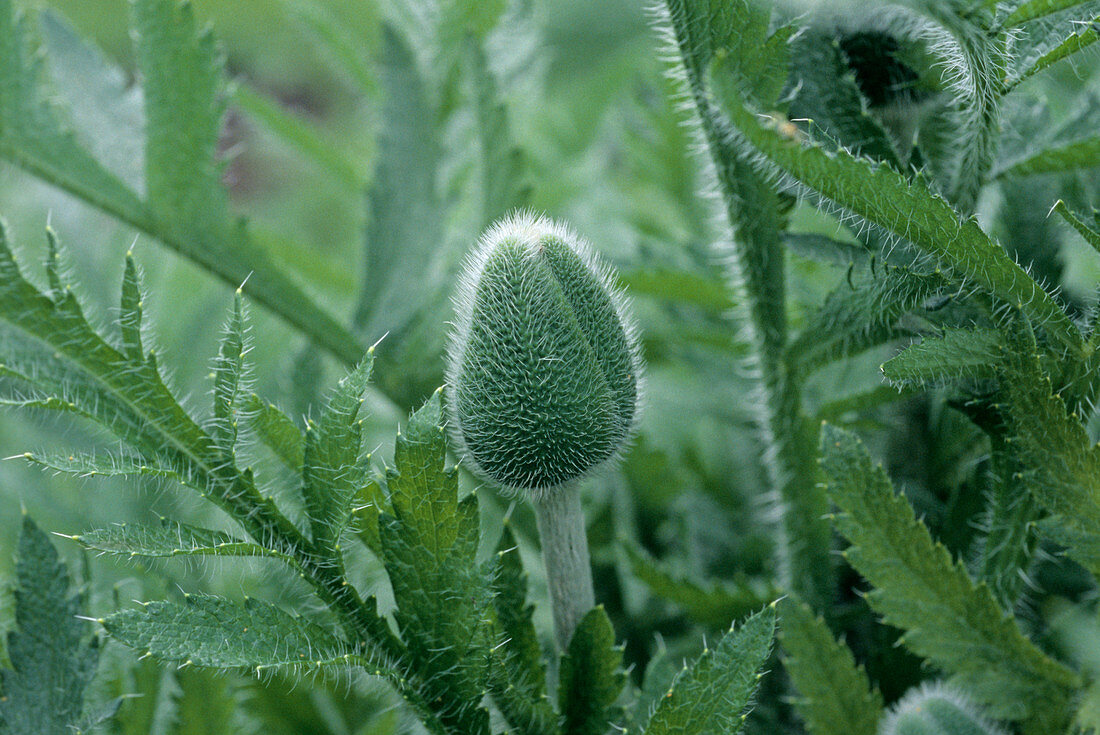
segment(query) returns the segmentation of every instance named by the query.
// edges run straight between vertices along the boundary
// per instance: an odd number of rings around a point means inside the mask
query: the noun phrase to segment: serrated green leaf
[[[846,210],[900,238],[905,239],[959,275],[973,281],[997,297],[1029,314],[1065,347],[1076,350],[1082,345],[1080,333],[1060,306],[971,219],[961,221],[952,206],[933,193],[921,178],[908,180],[896,171],[840,151],[827,151],[819,145],[783,134],[779,126],[762,123],[758,114],[747,105],[733,81],[740,72],[732,53],[715,63],[710,76],[716,97],[738,135],[757,151],[765,169],[791,177]],[[898,200],[910,203],[903,211],[893,206]]]
[[[554,735],[558,733],[557,717],[546,695],[546,671],[541,648],[533,622],[534,607],[527,602],[527,575],[523,568],[515,538],[507,522],[497,549],[497,561],[492,580],[495,623],[500,644],[494,647],[490,664],[489,687],[509,725],[517,732],[533,735]]]
[[[292,561],[284,555],[256,544],[240,540],[225,532],[197,527],[160,517],[158,526],[124,523],[90,531],[70,538],[86,548],[111,554],[153,557],[202,556],[274,557]]]
[[[304,579],[356,637],[362,653],[356,663],[368,663],[362,655],[391,662],[403,661],[401,646],[370,602],[364,602],[338,569],[333,556],[317,555],[314,547],[271,501],[259,494],[250,470],[242,470],[180,406],[162,380],[153,354],[142,360],[131,359],[108,344],[89,325],[72,293],[55,302],[24,279],[0,231],[0,358],[6,363],[3,373],[24,381],[24,388],[36,393],[23,404],[78,412],[110,429],[150,466],[172,472],[181,482],[194,487],[229,514],[255,539],[261,539],[269,550],[295,559]],[[437,733],[440,728],[425,701],[415,691],[414,675],[403,662],[400,671],[385,673]]]
[[[1043,372],[1038,359],[1024,344],[1007,352],[1003,383],[1007,398],[1004,407],[1009,419],[1011,447],[1017,459],[1021,482],[1047,511],[1055,514],[1055,523],[1040,526],[1058,542],[1069,546],[1071,556],[1079,557],[1090,570],[1100,570],[1093,560],[1097,558],[1096,528],[1100,528],[1100,448],[1091,441],[1080,417],[1070,414],[1062,397],[1054,392],[1050,378]]]
[[[857,667],[851,651],[841,642],[836,640],[823,619],[815,614],[803,603],[791,597],[778,602],[780,621],[779,639],[786,656],[783,663],[798,694],[794,704],[811,735],[875,735],[883,710],[883,698],[877,689],[872,686],[862,666]]]
[[[774,636],[776,613],[774,606],[768,606],[735,629],[731,628],[713,650],[706,650],[693,665],[678,676],[668,693],[657,707],[645,731],[645,735],[705,735],[718,732],[735,735],[741,731],[749,704],[763,674],[758,672],[769,656]]]
[[[377,161],[372,184],[367,196],[367,227],[365,237],[365,269],[354,322],[370,339],[378,339],[386,333],[400,330],[424,302],[424,296],[411,298],[410,285],[417,282],[416,291],[423,292],[426,264],[432,260],[442,245],[444,228],[443,208],[436,190],[436,179],[440,158],[436,114],[429,104],[425,83],[408,42],[393,28],[387,25],[383,28],[382,108]]]
[[[997,172],[995,176],[1026,176],[1035,174],[1058,173],[1084,168],[1091,168],[1100,165],[1100,136],[1083,136],[1063,144],[1055,145],[1033,153],[1022,159],[1011,163]]]
[[[23,278],[6,243],[0,234],[0,318],[7,322],[9,328],[3,336],[3,360],[11,369],[33,381],[32,386],[47,392],[50,399],[61,395],[88,415],[99,419],[144,456],[173,453],[182,443],[187,460],[197,460],[203,440],[201,431],[179,407],[164,385],[152,362],[131,360],[118,352],[92,331],[72,293],[56,303],[39,292]],[[164,463],[163,467],[194,476],[180,464]],[[42,353],[51,349],[53,361],[43,363]],[[163,466],[160,462],[152,461],[153,466]]]
[[[73,133],[62,124],[59,112],[43,89],[44,76],[43,59],[37,52],[37,40],[27,15],[16,17],[10,0],[0,0],[0,155],[51,183],[73,192],[82,198],[131,220],[140,221],[146,217],[146,209],[133,192],[106,169],[78,143]]]
[[[134,223],[237,288],[243,282],[247,293],[350,365],[362,355],[362,348],[345,328],[311,299],[254,244],[243,222],[235,220],[229,213],[227,194],[221,183],[221,166],[216,156],[226,102],[221,56],[209,31],[199,31],[190,5],[173,0],[139,0],[132,7],[132,27],[135,37],[135,57],[142,76],[146,127],[145,161],[147,198],[153,221]]]
[[[615,633],[604,607],[600,605],[591,610],[579,621],[560,664],[558,698],[561,715],[561,731],[563,735],[603,735],[618,716],[620,711],[614,705],[626,682],[626,675],[621,669],[623,649],[615,645]]]
[[[141,457],[125,453],[114,454],[103,452],[93,454],[87,453],[72,453],[66,454],[38,452],[28,452],[21,455],[24,459],[45,469],[81,477],[145,476],[162,478],[179,479],[177,474],[172,470],[152,465]]]
[[[307,426],[302,469],[302,491],[310,521],[314,544],[328,556],[335,558],[341,535],[350,521],[356,492],[364,483],[364,473],[361,463],[361,411],[364,401],[364,393],[370,381],[374,357],[372,348],[357,367],[341,380],[330,396],[319,420]]]
[[[1082,221],[1079,217],[1069,210],[1064,201],[1058,200],[1055,204],[1053,210],[1059,214],[1095,249],[1100,253],[1100,232],[1091,228]]]
[[[166,387],[152,355],[145,359],[132,359],[114,349],[91,328],[72,292],[56,303],[24,279],[0,229],[0,321],[6,325],[0,332],[0,358],[12,374],[23,376],[38,393],[33,399],[45,407],[79,412],[106,427],[131,447],[150,467],[174,473],[184,483],[191,486],[247,524],[246,519],[274,524],[293,536],[293,527],[259,496],[251,479],[227,463],[211,437],[185,412]]]
[[[79,143],[107,169],[120,179],[137,198],[144,193],[144,120],[141,91],[129,74],[111,61],[89,41],[84,40],[74,28],[54,9],[46,8],[38,14],[38,26],[41,32],[50,80],[65,105]]]
[[[1010,49],[1012,58],[1007,80],[1007,87],[1012,88],[1024,80],[1093,44],[1099,37],[1096,26],[1100,18],[1100,2],[1093,1],[1067,4],[1056,10],[1052,8],[1041,17],[1023,25],[1013,34]]]
[[[956,677],[973,699],[987,706],[992,716],[1013,720],[1056,720],[1065,712],[1070,694],[1080,684],[1077,675],[1048,657],[1023,635],[1015,621],[999,606],[987,586],[973,583],[961,564],[952,560],[948,551],[932,539],[926,527],[917,520],[909,503],[895,492],[882,466],[875,466],[859,439],[850,433],[825,424],[822,434],[822,461],[832,499],[842,511],[835,519],[836,528],[852,543],[844,556],[874,587],[866,599],[887,623],[906,631],[901,640],[908,648]]]
[[[15,629],[7,634],[7,656],[13,668],[0,670],[0,729],[11,735],[65,735],[82,721],[85,691],[94,676],[99,656],[98,644],[89,635],[87,623],[79,618],[84,612],[82,595],[74,592],[67,570],[47,537],[28,516],[24,516],[17,546],[15,604]]]
[[[631,545],[623,545],[633,574],[647,586],[653,594],[682,608],[696,622],[712,628],[724,628],[777,597],[779,593],[773,589],[762,589],[744,581],[729,583],[713,582],[705,586],[686,577],[674,574],[642,550]]]
[[[301,473],[304,456],[304,440],[302,432],[289,417],[277,407],[254,393],[245,398],[241,413],[250,428],[287,468],[296,473]]]
[[[788,346],[788,360],[806,370],[817,369],[833,361],[847,357],[905,335],[897,323],[904,314],[917,308],[947,284],[939,274],[924,274],[900,267],[887,267],[880,276],[863,276],[842,283],[833,290]]]
[[[362,661],[350,655],[351,648],[327,629],[304,618],[291,615],[271,604],[250,598],[242,604],[223,598],[206,595],[188,595],[183,604],[161,601],[148,602],[138,609],[121,610],[101,621],[109,633],[130,647],[166,662],[183,662],[201,667],[263,669],[286,667],[311,668],[327,666],[345,666]]]
[[[886,379],[898,386],[912,385],[921,386],[939,385],[958,380],[990,379],[996,376],[997,368],[1003,357],[1002,338],[998,330],[981,328],[965,329],[947,328],[939,337],[925,337],[920,342],[905,349],[882,365],[881,370]]]
[[[422,407],[412,415],[404,432],[397,436],[393,468],[386,475],[394,515],[384,514],[379,520],[383,557],[397,604],[396,621],[411,658],[425,680],[423,693],[426,700],[440,703],[436,710],[444,724],[472,734],[489,732],[488,712],[479,706],[488,675],[491,591],[487,573],[475,560],[480,535],[476,495],[458,501],[458,470],[445,467],[446,445],[439,390]]]
[[[0,228],[0,358],[6,366],[0,372],[23,381],[32,396],[15,402],[31,406],[78,412],[110,430],[150,467],[168,471],[228,513],[253,539],[262,539],[267,548],[298,560],[305,580],[373,652],[395,660],[400,657],[400,646],[372,605],[364,602],[335,566],[333,558],[317,558],[308,540],[280,511],[271,499],[259,494],[251,470],[241,470],[179,404],[162,380],[153,352],[144,360],[131,359],[111,346],[89,326],[75,297],[70,293],[56,303],[23,278]],[[407,671],[396,682],[405,696],[420,701],[405,683]]]
[[[140,201],[137,195],[96,162],[62,125],[43,86],[42,58],[26,18],[15,19],[8,0],[0,2],[0,154],[39,177],[156,238],[235,287],[248,280],[247,293],[347,364],[354,364],[363,353],[357,339],[273,264],[265,252],[252,243],[245,226],[229,217],[224,193],[212,155],[220,130],[220,103],[202,96],[219,85],[214,73],[220,76],[211,40],[197,41],[190,11],[177,10],[177,0],[144,0],[134,6],[135,29],[139,37],[137,55],[145,81],[147,146],[145,162],[149,202]]]
[[[191,6],[171,0],[142,0],[132,5],[136,61],[144,78],[143,95],[146,121],[145,174],[149,205],[161,225],[176,238],[204,240],[216,238],[229,222],[227,197],[220,183],[220,168],[215,158],[226,103],[221,76],[222,60],[209,30],[199,33]]]
[[[244,358],[247,349],[245,341],[246,320],[242,295],[239,288],[235,293],[233,307],[225,329],[213,370],[214,383],[213,392],[214,411],[209,430],[215,443],[227,457],[232,456],[235,450],[238,432],[237,405],[242,381],[246,376]]]

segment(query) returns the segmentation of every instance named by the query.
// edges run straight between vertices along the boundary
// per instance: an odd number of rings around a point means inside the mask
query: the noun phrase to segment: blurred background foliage
[[[438,246],[396,270],[390,288],[410,311],[404,323],[358,323],[365,344],[382,338],[366,434],[379,467],[391,455],[395,427],[443,379],[438,352],[448,328],[451,271],[483,226],[474,78],[462,52],[464,31],[483,32],[486,60],[504,101],[513,143],[522,151],[526,204],[570,222],[616,265],[634,302],[650,368],[643,428],[620,468],[586,487],[598,600],[607,606],[647,708],[703,638],[767,599],[772,590],[773,527],[750,395],[723,268],[710,245],[709,206],[699,195],[699,168],[641,0],[527,0],[440,4],[468,14],[451,24],[424,17],[435,4],[354,0],[193,0],[197,16],[211,24],[224,52],[232,91],[222,142],[231,208],[248,217],[256,238],[311,295],[350,325],[364,277],[365,190],[371,185],[380,146],[382,18],[391,19],[411,39],[430,90],[440,141],[439,191],[448,206]],[[211,361],[232,289],[160,244],[5,162],[0,164],[0,210],[28,264],[45,258],[44,224],[50,222],[66,246],[65,262],[97,324],[114,319],[125,251],[133,247],[149,296],[145,309],[178,394],[206,405]],[[105,690],[145,695],[125,703],[114,728],[121,733],[167,732],[368,733],[418,731],[384,687],[370,681],[301,683],[161,670],[109,643],[101,677]],[[866,406],[843,401],[882,385],[878,366],[897,345],[833,365],[812,378],[807,399],[836,422],[872,430],[891,473],[941,540],[965,557],[988,460],[982,435],[942,397],[899,399],[891,389]],[[10,461],[0,462],[0,576],[8,576],[21,506],[46,529],[64,534],[162,514],[214,526],[213,512],[172,486],[98,478],[75,480]],[[134,164],[134,121],[100,114],[81,37],[94,43],[130,85],[133,66],[125,0],[22,0],[16,7],[48,11],[43,24],[55,86],[98,151],[109,151],[121,168]],[[1058,195],[1079,211],[1099,204],[1095,169],[988,187],[978,209],[984,223],[1072,300],[1083,301],[1100,278],[1100,260],[1061,222],[1046,217]],[[125,563],[89,559],[93,614],[115,608],[116,600],[162,597],[176,589],[252,595],[290,605],[310,604],[303,587],[261,561]],[[252,336],[256,391],[299,419],[345,369],[262,308],[254,307]],[[883,658],[865,662],[890,701],[923,676],[916,661],[887,644],[897,633],[878,626],[853,589],[835,613],[858,656],[874,648]],[[7,457],[34,448],[111,447],[111,440],[78,421],[4,413],[0,415],[0,453]],[[1100,92],[1094,57],[1034,79],[1016,101],[1042,100],[1052,119],[1063,120]],[[804,259],[796,253],[789,261],[789,307],[795,327],[847,276],[849,265]],[[532,577],[542,631],[550,628],[529,511],[485,490],[486,529],[511,512]],[[300,121],[338,158],[321,166],[272,129],[267,106],[282,120]],[[793,213],[796,231],[854,241],[840,224],[800,204]],[[1074,598],[1095,594],[1061,565],[1035,580]],[[1071,620],[1056,607],[1030,611],[1058,622],[1060,641],[1072,640],[1093,622]],[[359,582],[387,599],[379,567],[364,556]],[[177,698],[177,725],[151,723],[157,700]],[[256,449],[256,464],[277,475],[273,459]],[[1023,252],[1038,231],[1047,245],[1042,252]],[[1025,139],[1050,119],[1007,133]],[[61,541],[63,555],[79,557],[73,546]],[[1024,108],[1008,117],[1027,121]],[[775,675],[764,686],[784,686]]]

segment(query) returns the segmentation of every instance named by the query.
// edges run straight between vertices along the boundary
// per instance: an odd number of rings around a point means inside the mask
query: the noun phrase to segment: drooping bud
[[[880,735],[1005,735],[1004,731],[992,723],[978,711],[975,705],[967,701],[965,697],[953,688],[938,683],[925,685],[911,691],[896,703],[891,713],[884,718],[879,729]]]
[[[448,351],[447,383],[451,430],[460,453],[478,474],[512,490],[544,491],[579,478],[615,456],[634,430],[638,414],[642,361],[626,306],[608,267],[598,261],[586,242],[566,227],[530,213],[517,213],[491,226],[466,262],[456,298],[457,316]]]

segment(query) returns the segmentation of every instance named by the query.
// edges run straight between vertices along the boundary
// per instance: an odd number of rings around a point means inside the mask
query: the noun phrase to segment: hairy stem
[[[917,12],[931,19],[944,28],[953,40],[957,57],[947,62],[949,72],[957,77],[953,87],[963,103],[959,136],[961,147],[953,181],[947,198],[964,215],[972,215],[995,158],[996,148],[1000,134],[999,126],[1001,101],[1005,93],[1005,37],[1003,33],[989,31],[993,21],[993,11],[976,11],[973,4],[968,2],[912,0],[911,5]]]
[[[755,168],[751,152],[742,147],[714,103],[702,77],[709,59],[707,29],[692,28],[682,0],[666,0],[678,54],[683,62],[687,85],[697,113],[702,140],[709,154],[734,242],[729,260],[733,270],[731,281],[741,308],[746,337],[753,345],[753,365],[757,378],[758,426],[765,453],[769,482],[782,513],[778,565],[782,583],[819,611],[831,597],[834,584],[830,551],[832,532],[826,519],[829,504],[817,482],[815,427],[809,426],[802,407],[802,377],[788,365],[784,353],[789,341],[786,307],[785,252],[781,237],[786,222],[785,207],[778,190]]]
[[[590,559],[583,512],[577,483],[568,483],[552,491],[534,502],[535,511],[547,576],[557,642],[560,649],[565,650],[580,619],[595,603]]]

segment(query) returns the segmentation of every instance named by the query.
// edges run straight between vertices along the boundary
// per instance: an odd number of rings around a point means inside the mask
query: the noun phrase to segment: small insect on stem
[[[813,121],[805,118],[796,120],[789,119],[781,112],[773,112],[763,115],[766,124],[777,132],[782,136],[790,140],[801,143],[803,140],[803,132],[794,122],[804,122],[811,123]]]

